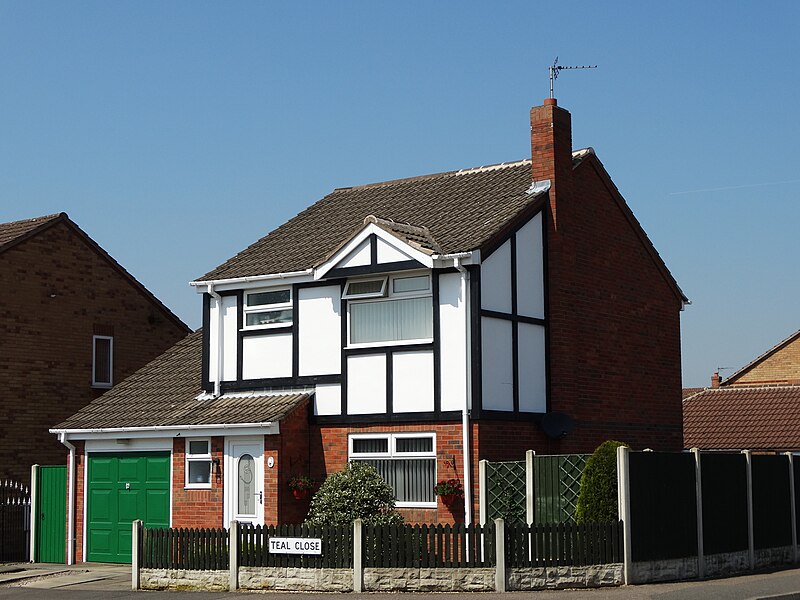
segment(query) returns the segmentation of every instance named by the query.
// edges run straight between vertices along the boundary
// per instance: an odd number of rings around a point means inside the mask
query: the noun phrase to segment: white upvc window
[[[385,297],[387,290],[387,283],[388,277],[384,276],[379,278],[359,279],[349,279],[346,283],[342,298],[348,300],[381,297]]]
[[[412,273],[383,278],[384,286],[381,291],[386,297],[368,297],[364,299],[353,299],[353,285],[367,281],[379,281],[378,279],[366,280],[349,280],[346,285],[344,299],[350,298],[347,305],[348,321],[348,347],[362,347],[432,342],[433,335],[433,312],[431,286],[431,277],[429,273]]]
[[[292,291],[290,287],[244,292],[244,329],[284,327],[292,324],[293,320]]]
[[[212,465],[211,448],[211,442],[210,438],[186,438],[185,461],[185,488],[190,489],[206,489],[211,488],[211,469]]]
[[[436,508],[436,498],[433,491],[436,482],[436,433],[415,433],[351,434],[348,440],[348,456],[350,461],[363,461],[373,466],[378,472],[393,488],[398,507],[415,507]]]
[[[113,337],[109,336],[93,335],[93,342],[92,383],[92,387],[101,388],[108,388],[112,387],[113,381]]]

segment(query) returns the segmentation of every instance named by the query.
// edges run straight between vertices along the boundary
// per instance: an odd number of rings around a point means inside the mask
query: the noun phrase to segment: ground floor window
[[[436,507],[436,500],[433,490],[436,480],[436,441],[434,433],[388,433],[384,434],[353,434],[349,436],[349,459],[366,462],[375,468],[394,490],[398,507]]]
[[[211,443],[210,438],[204,438],[202,439],[186,439],[186,466],[185,471],[186,477],[185,488],[211,488]]]

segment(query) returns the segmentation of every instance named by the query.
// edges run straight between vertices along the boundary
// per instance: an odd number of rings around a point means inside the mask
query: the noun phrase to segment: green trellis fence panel
[[[499,517],[509,522],[526,520],[526,461],[511,461],[509,462],[487,462],[486,478],[487,482],[486,498],[487,502],[487,517],[490,522]]]
[[[570,454],[566,455],[534,456],[534,468],[534,522],[538,524],[551,523],[569,523],[574,522],[574,515],[580,490],[581,477],[589,454]]]

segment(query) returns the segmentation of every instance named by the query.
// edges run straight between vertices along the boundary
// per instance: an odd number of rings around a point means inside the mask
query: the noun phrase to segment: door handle
[[[259,499],[259,503],[262,504],[263,504],[263,491],[261,491],[256,494],[257,495]]]

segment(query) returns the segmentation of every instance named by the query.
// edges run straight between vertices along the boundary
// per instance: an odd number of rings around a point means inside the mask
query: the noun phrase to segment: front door
[[[227,442],[225,483],[226,487],[226,526],[232,519],[243,523],[264,524],[264,474],[263,463],[264,447],[263,438],[228,438]]]

